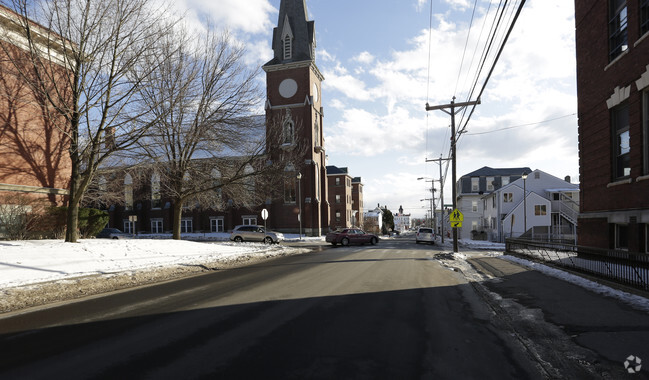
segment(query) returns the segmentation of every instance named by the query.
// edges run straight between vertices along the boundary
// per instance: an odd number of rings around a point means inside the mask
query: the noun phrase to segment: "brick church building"
[[[296,211],[302,213],[302,227],[307,235],[318,236],[328,229],[330,220],[328,194],[326,162],[323,131],[323,112],[321,92],[321,84],[324,79],[316,64],[316,42],[314,21],[309,21],[305,0],[281,0],[278,23],[274,29],[272,44],[274,58],[263,66],[267,79],[266,128],[282,128],[283,146],[269,148],[270,157],[276,159],[285,150],[298,148],[298,144],[305,144],[307,149],[303,149],[304,158],[300,163],[299,167],[287,168],[287,172],[295,172],[297,181],[287,181],[286,193],[299,195],[295,198],[286,195],[283,200],[271,204],[269,210],[271,224],[284,231],[298,230],[300,222]]]

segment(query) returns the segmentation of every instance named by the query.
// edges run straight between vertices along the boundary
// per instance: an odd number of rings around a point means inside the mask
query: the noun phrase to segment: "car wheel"
[[[373,237],[372,237],[370,241],[371,246],[372,245],[376,245],[377,243],[377,238]]]
[[[243,240],[241,236],[236,236],[234,239],[235,242],[239,243],[243,242]]]
[[[341,245],[346,246],[350,245],[349,244],[349,239],[347,238],[343,238],[341,241]]]
[[[267,236],[264,240],[264,243],[269,244],[269,245],[273,243],[273,239],[272,238],[268,236],[268,238]]]
[[[114,240],[118,240],[119,238],[117,236],[113,236],[112,239]]]

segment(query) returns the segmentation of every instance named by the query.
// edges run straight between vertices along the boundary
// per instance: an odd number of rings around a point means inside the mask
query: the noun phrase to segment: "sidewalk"
[[[556,367],[562,365],[561,361],[577,361],[604,377],[615,378],[619,377],[640,379],[649,378],[649,313],[635,309],[618,299],[595,293],[588,289],[497,257],[474,257],[467,260],[473,267],[492,279],[482,283],[486,288],[501,297],[498,303],[520,335],[530,340],[540,357]],[[645,359],[644,367],[637,374],[627,374],[624,363],[630,355]]]

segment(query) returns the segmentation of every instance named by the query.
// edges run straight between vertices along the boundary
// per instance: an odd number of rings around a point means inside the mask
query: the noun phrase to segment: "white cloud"
[[[270,15],[277,14],[278,10],[272,6],[268,0],[221,0],[217,1],[211,0],[184,0],[178,3],[184,5],[185,9],[201,10],[197,16],[200,20],[206,18],[220,25],[225,25],[230,30],[256,34],[269,34],[276,25],[276,20],[271,20]]]
[[[363,64],[370,64],[374,61],[375,57],[370,53],[366,51],[364,51],[357,55],[353,60]]]

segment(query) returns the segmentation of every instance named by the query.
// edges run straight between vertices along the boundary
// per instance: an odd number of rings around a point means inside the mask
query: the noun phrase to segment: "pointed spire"
[[[314,21],[309,21],[307,11],[306,0],[281,0],[277,27],[273,31],[273,41],[272,45],[274,53],[274,58],[265,66],[285,63],[315,60],[315,45],[316,47]]]

